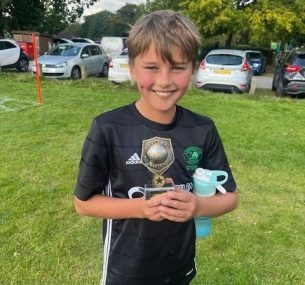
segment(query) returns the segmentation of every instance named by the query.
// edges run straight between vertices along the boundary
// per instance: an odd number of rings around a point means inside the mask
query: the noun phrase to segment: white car
[[[126,47],[119,56],[113,57],[110,61],[109,67],[108,80],[109,80],[115,83],[122,83],[122,82],[131,80],[128,64],[128,50]]]
[[[241,93],[250,91],[253,73],[245,51],[232,49],[216,49],[209,52],[201,63],[198,69],[195,83],[198,88],[203,88],[209,90],[232,92],[236,92]]]
[[[72,38],[71,41],[77,43],[75,42],[84,43],[94,43],[96,42],[92,40],[87,38]]]
[[[126,43],[127,39],[126,37],[103,37],[100,42],[100,44],[104,50],[105,50],[109,57],[112,57],[119,56],[123,51],[126,47]]]
[[[54,48],[44,55],[40,56],[38,59],[38,63],[43,76],[51,78],[64,78],[79,79],[86,76],[99,74],[106,77],[108,76],[109,60],[106,54],[99,45],[88,43],[70,43],[68,44],[59,44]],[[33,74],[36,74],[36,67],[34,61],[33,68]]]
[[[28,55],[24,53],[22,49],[17,43],[17,42],[11,39],[0,39],[0,65],[1,69],[12,68],[16,68],[18,71],[23,72],[27,72],[29,67],[29,62]]]

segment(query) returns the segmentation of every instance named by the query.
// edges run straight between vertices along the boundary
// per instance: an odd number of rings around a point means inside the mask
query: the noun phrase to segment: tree
[[[232,43],[234,35],[238,34],[240,32],[244,31],[243,25],[240,23],[244,23],[246,16],[245,10],[236,9],[234,6],[234,1],[210,0],[203,1],[182,1],[181,5],[186,13],[192,18],[198,27],[204,39],[219,35],[226,35],[226,46],[230,47]]]
[[[130,27],[144,12],[144,5],[127,4],[117,11],[117,13],[112,13],[108,11],[103,11],[90,16],[86,17],[84,22],[81,27],[80,31],[81,37],[87,37],[92,39],[99,40],[104,36],[127,36],[129,32]]]
[[[272,41],[286,43],[303,38],[303,42],[304,44],[305,30],[305,10],[304,1],[300,0],[291,1],[289,0],[269,0],[271,1],[264,0],[256,3],[255,9],[253,9],[249,19],[250,25],[249,27],[251,36],[251,42],[259,44],[268,44]]]
[[[178,11],[180,10],[180,6],[179,2],[182,2],[178,0],[147,0],[146,3],[145,7],[145,11],[148,13],[159,10],[168,9],[175,10],[173,11]]]
[[[305,36],[305,6],[303,0],[259,0],[261,1],[241,0],[238,1],[234,0],[196,0],[192,1],[182,0],[180,3],[186,13],[192,18],[199,28],[204,38],[219,35],[226,35],[226,44],[229,48],[234,40],[243,40],[242,36],[245,35],[245,39],[251,43],[264,47],[268,47],[271,41],[289,42],[291,39],[300,38]]]
[[[1,0],[0,5],[0,37],[2,37],[4,35],[5,31],[9,29],[9,17],[8,13],[10,5],[12,0]]]
[[[137,19],[144,13],[143,6],[144,5],[141,5],[127,4],[121,8],[117,11],[117,15],[121,17],[122,21],[123,20],[130,25],[134,24]]]
[[[98,0],[1,0],[1,4],[0,9],[1,13],[0,28],[2,31],[5,27],[10,30],[14,29],[23,30],[35,30],[39,32],[52,34],[57,32],[68,26],[68,24],[75,22],[83,12],[84,6],[88,7]]]
[[[100,40],[102,36],[107,34],[108,32],[112,30],[112,17],[115,15],[111,12],[107,11],[104,11],[85,17],[85,21],[82,25],[80,31],[80,35],[81,37],[85,37],[96,40]]]

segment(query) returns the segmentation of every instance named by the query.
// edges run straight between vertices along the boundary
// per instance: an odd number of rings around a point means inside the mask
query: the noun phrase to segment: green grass
[[[135,89],[126,84],[120,86],[111,84],[102,78],[89,78],[80,82],[42,80],[43,104],[38,107],[34,79],[31,75],[2,73],[0,77],[0,259],[0,284],[87,285],[98,284],[101,276],[102,259],[101,232],[101,220],[78,216],[73,209],[73,190],[76,179],[82,144],[93,117],[103,112],[136,100],[138,95]],[[181,101],[182,105],[214,119],[224,143],[232,169],[238,183],[240,202],[237,210],[213,221],[213,234],[206,239],[197,241],[197,264],[198,274],[191,285],[234,285],[305,284],[305,221],[305,177],[304,173],[305,157],[305,137],[304,126],[305,100],[274,97],[270,91],[257,90],[254,95],[210,93],[193,88]]]

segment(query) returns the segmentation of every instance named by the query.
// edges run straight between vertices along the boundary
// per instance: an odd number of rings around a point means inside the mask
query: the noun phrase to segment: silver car
[[[69,43],[67,44],[60,44],[44,55],[40,56],[38,59],[38,63],[40,67],[40,70],[43,76],[51,78],[64,78],[79,79],[91,75],[99,75],[107,77],[109,68],[109,58],[99,45],[90,43]],[[33,74],[36,74],[36,67],[34,63],[33,68]]]
[[[196,87],[211,90],[230,92],[236,92],[240,93],[249,91],[251,87],[251,83],[253,72],[246,55],[245,51],[232,49],[217,49],[209,52],[201,63],[197,72],[196,79]]]

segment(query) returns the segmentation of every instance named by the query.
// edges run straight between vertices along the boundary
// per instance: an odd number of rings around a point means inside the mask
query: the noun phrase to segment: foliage
[[[179,11],[180,9],[180,7],[179,0],[147,0],[146,2],[145,9],[146,13],[148,13],[159,10],[170,9],[175,11]]]
[[[219,35],[227,35],[226,46],[231,46],[233,42],[240,42],[244,44],[256,44],[264,47],[268,47],[271,41],[284,42],[289,42],[293,39],[299,39],[305,36],[305,9],[303,1],[299,0],[295,1],[283,0],[239,1],[206,0],[204,1],[199,0],[191,1],[182,0],[181,5],[185,11],[197,24],[204,38]]]
[[[257,3],[250,17],[250,31],[252,35],[252,43],[258,43],[262,41],[262,39],[268,39],[269,41],[273,41],[287,43],[291,41],[299,41],[300,38],[305,36],[305,7],[303,1],[290,1],[286,0],[278,1],[269,1],[265,0],[257,2]],[[304,39],[298,43],[300,44],[304,43]]]
[[[114,13],[106,10],[86,17],[84,22],[81,26],[79,30],[74,30],[74,34],[72,36],[79,36],[90,38],[96,40],[100,40],[104,36],[127,36],[131,25],[144,13],[144,4],[138,5],[131,4],[127,4]],[[61,36],[67,33],[70,28],[69,27],[58,35]]]
[[[0,27],[1,32],[3,29],[12,30],[33,30],[44,33],[53,34],[64,29],[69,24],[75,22],[83,12],[85,6],[89,7],[89,6],[94,4],[97,0],[43,0],[45,1],[37,0],[2,0],[0,10],[1,14]]]
[[[18,74],[3,71],[0,75],[0,170],[0,254],[1,258],[0,275],[0,284],[11,285],[22,284],[41,285],[83,285],[98,284],[101,275],[102,259],[101,220],[78,216],[73,209],[73,189],[75,184],[82,145],[92,119],[97,115],[137,99],[137,91],[128,85],[115,85],[102,78],[88,78],[80,81],[60,80],[42,80],[43,105],[37,107],[34,77],[29,74]],[[305,285],[305,274],[304,267],[305,221],[304,217],[305,203],[304,189],[305,181],[304,169],[305,161],[305,132],[301,131],[304,127],[305,100],[275,97],[271,90],[257,90],[254,95],[227,94],[207,92],[193,88],[179,103],[185,107],[214,119],[226,149],[239,189],[239,208],[233,212],[213,220],[211,237],[196,242],[197,253],[196,262],[198,273],[191,285],[213,284],[228,285],[283,285]]]
[[[108,11],[103,11],[92,15],[88,16],[85,18],[85,22],[80,26],[80,35],[81,37],[85,37],[96,40],[100,40],[101,39],[101,35],[108,33],[109,29],[110,31],[112,26],[111,20],[114,14]],[[78,35],[73,35],[76,36]]]

